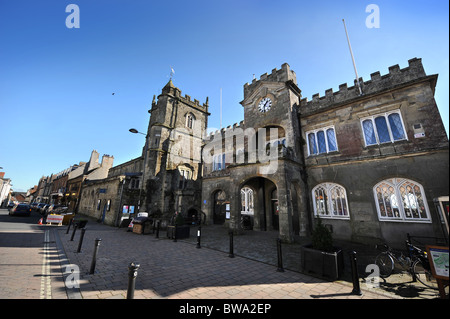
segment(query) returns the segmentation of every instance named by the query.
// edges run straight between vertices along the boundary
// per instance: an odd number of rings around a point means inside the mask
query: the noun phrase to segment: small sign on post
[[[433,277],[436,278],[441,298],[446,299],[445,286],[449,284],[449,247],[439,246],[435,246],[427,245],[426,248],[429,261]]]

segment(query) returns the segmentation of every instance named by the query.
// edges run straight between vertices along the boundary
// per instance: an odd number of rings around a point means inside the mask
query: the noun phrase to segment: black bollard
[[[351,265],[352,273],[353,289],[351,293],[355,295],[362,295],[362,293],[360,289],[359,278],[357,267],[356,251],[352,251],[351,253],[350,251]]]
[[[71,220],[70,218],[69,224],[67,229],[66,234],[68,234],[71,226],[73,222],[73,217]]]
[[[201,240],[201,226],[199,226],[197,233],[197,244],[196,248],[201,248],[200,242]]]
[[[159,232],[160,226],[160,222],[158,219],[156,229],[156,238],[159,238]]]
[[[137,263],[130,263],[128,267],[128,278],[129,276],[127,295],[127,299],[133,299],[134,297],[135,284],[135,280],[137,276],[137,270],[139,269],[140,265]]]
[[[76,231],[77,227],[77,225],[75,222],[72,234],[70,241],[73,241]]]
[[[173,235],[173,242],[177,242],[177,225],[174,226]]]
[[[81,249],[83,241],[84,236],[86,229],[87,228],[82,228],[81,231],[81,233],[78,247],[77,252],[78,253],[82,252],[81,251]]]
[[[284,272],[282,260],[281,240],[280,238],[277,238],[277,247],[278,265],[277,272]]]
[[[101,240],[102,239],[99,238],[95,239],[95,244],[93,258],[91,263],[90,272],[88,273],[93,274],[94,274],[95,270],[97,254],[98,252],[98,248],[100,244]]]
[[[233,233],[232,229],[229,233],[230,239],[230,249],[229,256],[230,258],[234,258],[234,253],[233,248],[234,250],[233,244],[234,246],[233,239]]]

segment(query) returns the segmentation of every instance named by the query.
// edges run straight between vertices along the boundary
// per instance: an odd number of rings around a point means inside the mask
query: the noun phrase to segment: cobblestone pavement
[[[211,225],[202,227],[201,248],[196,248],[196,237],[197,227],[191,227],[191,238],[176,241],[166,238],[166,231],[161,231],[157,239],[154,234],[138,234],[130,232],[123,228],[110,227],[90,220],[86,226],[81,252],[77,253],[81,232],[77,230],[72,241],[72,229],[66,234],[67,226],[50,228],[55,232],[56,242],[59,248],[66,285],[74,265],[80,269],[79,289],[67,288],[69,299],[122,299],[127,297],[128,277],[128,265],[133,262],[141,264],[135,282],[134,299],[326,299],[368,299],[437,298],[437,291],[432,291],[418,287],[405,276],[391,276],[393,281],[374,289],[366,289],[363,277],[366,259],[372,254],[366,251],[357,255],[361,262],[359,268],[364,266],[360,278],[361,296],[352,294],[353,286],[350,277],[350,265],[345,265],[346,273],[341,280],[332,282],[299,273],[299,248],[302,243],[282,245],[284,272],[277,272],[276,232],[267,232],[247,231],[242,235],[234,236],[234,258],[229,257],[229,238],[226,230],[223,226]],[[94,253],[95,241],[97,237],[101,239],[98,249],[94,274],[89,274]],[[343,247],[347,251],[363,247]]]

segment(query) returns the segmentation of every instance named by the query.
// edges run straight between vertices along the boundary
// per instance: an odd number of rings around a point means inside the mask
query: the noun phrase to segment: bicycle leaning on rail
[[[377,249],[385,249],[375,259],[375,263],[379,268],[381,278],[386,278],[390,276],[394,269],[395,263],[399,264],[404,270],[407,270],[412,277],[413,281],[417,280],[424,285],[433,289],[438,289],[438,285],[436,280],[432,275],[430,266],[426,251],[423,250],[411,244],[407,239],[406,243],[408,254],[404,256],[403,252],[396,256],[392,248],[386,244],[377,245]]]

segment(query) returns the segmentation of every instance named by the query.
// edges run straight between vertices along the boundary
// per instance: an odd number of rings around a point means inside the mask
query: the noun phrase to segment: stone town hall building
[[[206,223],[223,224],[239,233],[246,230],[261,231],[277,230],[284,241],[291,242],[298,236],[308,236],[318,217],[331,228],[335,238],[370,243],[382,240],[403,243],[407,233],[418,236],[447,237],[442,215],[436,209],[432,199],[449,194],[449,146],[447,136],[434,97],[437,75],[426,75],[420,58],[409,59],[409,67],[390,66],[388,74],[373,73],[368,81],[360,80],[361,86],[342,84],[337,92],[326,90],[323,96],[315,94],[310,101],[302,97],[295,73],[287,64],[244,85],[244,97],[241,104],[244,109],[244,121],[207,135],[208,99],[203,104],[185,95],[170,81],[153,101],[145,146],[141,157],[111,168],[107,180],[87,182],[83,189],[80,212],[95,216],[110,224],[116,224],[141,202],[141,210],[168,220],[176,210],[186,217],[202,215]]]

